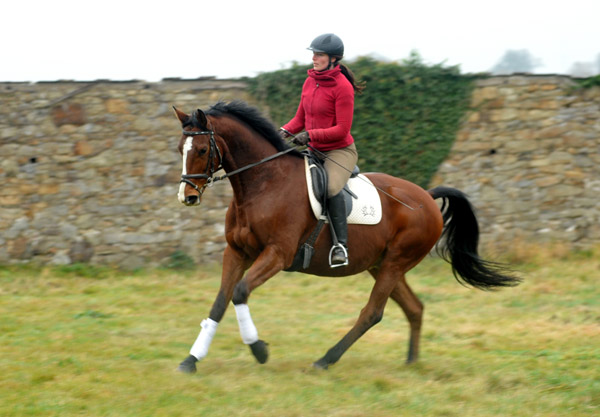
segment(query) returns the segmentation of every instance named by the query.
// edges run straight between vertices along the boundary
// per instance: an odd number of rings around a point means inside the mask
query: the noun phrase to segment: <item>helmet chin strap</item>
[[[332,62],[332,58],[328,54],[329,62],[327,69],[328,70],[335,68],[336,64],[337,66],[338,61],[336,58],[336,60]]]
[[[338,60],[332,62],[332,60],[331,56],[328,55],[329,63],[328,62],[328,67],[322,70],[319,70],[319,72],[321,72],[333,69],[339,62],[339,60]]]

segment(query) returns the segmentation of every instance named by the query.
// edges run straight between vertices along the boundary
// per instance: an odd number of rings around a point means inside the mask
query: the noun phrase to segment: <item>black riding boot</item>
[[[327,206],[331,223],[337,237],[338,245],[333,245],[330,257],[330,262],[332,267],[344,266],[348,264],[347,249],[347,241],[348,237],[346,208],[342,192],[328,199]]]

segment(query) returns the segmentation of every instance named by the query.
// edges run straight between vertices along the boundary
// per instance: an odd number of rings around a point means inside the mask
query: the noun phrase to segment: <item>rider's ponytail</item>
[[[339,63],[340,68],[342,73],[346,77],[353,87],[354,91],[359,94],[361,94],[364,89],[366,85],[366,83],[364,82],[360,82],[356,81],[356,79],[353,73],[348,67],[338,62],[341,60],[341,57],[335,57],[337,58],[336,63]]]

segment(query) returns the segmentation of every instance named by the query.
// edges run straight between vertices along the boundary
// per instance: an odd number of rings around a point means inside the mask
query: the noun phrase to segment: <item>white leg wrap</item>
[[[217,322],[209,318],[202,321],[201,326],[202,328],[198,337],[197,338],[190,351],[190,354],[200,360],[206,356],[208,352],[209,347],[216,332],[218,322]]]
[[[234,305],[236,313],[239,326],[240,333],[243,341],[246,345],[252,344],[259,340],[257,330],[252,320],[250,313],[249,308],[247,304]]]

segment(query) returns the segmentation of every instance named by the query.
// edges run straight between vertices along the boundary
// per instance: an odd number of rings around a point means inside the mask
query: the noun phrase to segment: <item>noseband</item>
[[[185,183],[197,191],[202,195],[206,187],[210,187],[216,182],[227,178],[277,158],[283,155],[296,150],[296,148],[292,147],[267,157],[257,162],[245,166],[220,176],[214,176],[215,172],[223,168],[222,164],[223,158],[220,150],[215,141],[215,133],[213,130],[201,131],[189,131],[183,130],[182,133],[187,136],[191,136],[210,135],[209,142],[209,160],[204,174],[182,174],[180,183]],[[191,181],[193,179],[203,179],[207,182],[201,187],[199,187]],[[218,158],[218,164],[215,168],[214,164],[215,154]]]
[[[214,173],[221,169],[222,169],[222,161],[223,161],[221,152],[218,146],[217,146],[213,130],[201,131],[189,131],[183,130],[182,133],[186,136],[192,136],[209,135],[209,150],[207,166],[204,174],[182,174],[180,182],[186,183],[202,195],[204,190],[207,186],[211,187],[215,180]],[[193,179],[203,179],[207,182],[201,187],[199,187],[191,181]],[[218,163],[216,167],[214,163],[215,155],[218,156]]]

